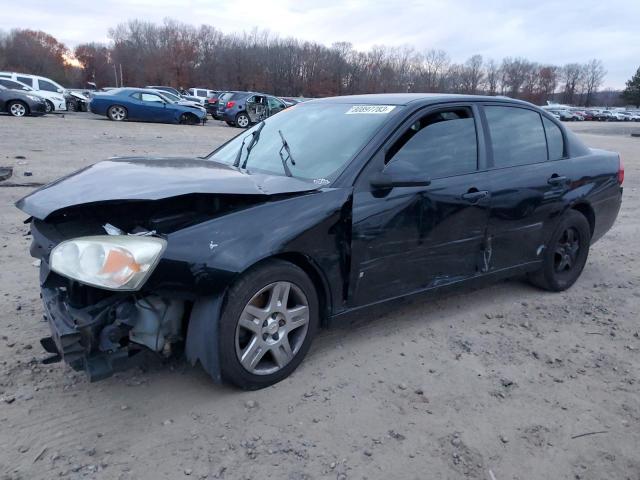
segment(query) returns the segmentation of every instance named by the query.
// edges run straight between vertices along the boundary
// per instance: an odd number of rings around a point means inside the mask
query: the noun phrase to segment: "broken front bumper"
[[[54,356],[44,361],[48,363],[63,360],[76,370],[85,370],[90,381],[97,381],[108,377],[117,371],[123,370],[135,364],[137,360],[136,354],[142,350],[138,348],[120,348],[103,352],[99,350],[100,336],[103,330],[107,327],[112,305],[98,305],[82,308],[73,308],[66,301],[66,293],[60,289],[43,287],[41,291],[46,319],[51,331],[51,336],[41,340],[42,347]]]

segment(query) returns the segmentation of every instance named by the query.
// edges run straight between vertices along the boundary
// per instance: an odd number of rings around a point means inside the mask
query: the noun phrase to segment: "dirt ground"
[[[43,354],[37,340],[49,334],[38,296],[38,273],[28,252],[30,241],[24,215],[12,205],[32,188],[0,186],[0,479],[90,478],[95,479],[460,479],[640,479],[640,196],[640,139],[629,136],[640,124],[586,123],[569,125],[591,146],[621,151],[626,168],[624,203],[615,227],[593,247],[583,275],[574,287],[560,295],[539,291],[518,279],[430,300],[405,301],[362,315],[349,325],[320,333],[304,363],[290,378],[273,387],[251,393],[213,384],[198,367],[150,359],[145,366],[93,384],[63,364],[40,365]],[[239,131],[217,122],[198,127],[111,122],[86,114],[19,119],[0,117],[0,165],[14,165],[13,182],[45,182],[112,155],[202,155]]]

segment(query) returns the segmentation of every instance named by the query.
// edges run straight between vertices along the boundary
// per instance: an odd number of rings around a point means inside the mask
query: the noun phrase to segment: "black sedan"
[[[0,111],[6,112],[15,117],[21,117],[29,115],[38,116],[46,114],[46,101],[41,97],[32,93],[28,93],[23,91],[8,89],[0,84]]]
[[[590,149],[552,117],[531,104],[503,98],[452,95],[394,94],[329,98],[299,104],[257,124],[203,158],[132,158],[103,161],[44,187],[20,200],[16,205],[31,217],[32,255],[41,260],[41,292],[52,336],[41,341],[54,360],[64,359],[96,381],[132,363],[144,348],[165,356],[181,350],[193,364],[199,362],[215,381],[227,381],[246,389],[264,388],[286,378],[302,361],[318,328],[345,321],[352,312],[400,297],[526,274],[534,285],[555,292],[569,288],[580,277],[591,246],[614,224],[621,202],[624,171],[618,153]]]

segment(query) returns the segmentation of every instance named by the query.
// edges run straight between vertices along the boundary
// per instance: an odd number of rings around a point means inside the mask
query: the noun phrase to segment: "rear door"
[[[489,223],[489,238],[491,245],[491,270],[498,270],[539,260],[549,233],[563,209],[563,197],[568,190],[571,179],[564,162],[565,150],[562,132],[558,126],[535,110],[522,106],[500,104],[483,106],[487,134],[488,158],[491,169],[491,181],[492,201]]]
[[[467,103],[427,110],[412,116],[391,139],[360,176],[355,189],[353,203],[352,256],[350,306],[359,306],[470,278],[481,270],[482,252],[489,214],[490,190],[488,172],[480,171],[485,162],[484,143],[475,108]],[[422,187],[396,187],[386,190],[375,189],[370,184],[371,177],[392,162],[408,162],[414,170],[424,172],[431,180],[430,185]]]

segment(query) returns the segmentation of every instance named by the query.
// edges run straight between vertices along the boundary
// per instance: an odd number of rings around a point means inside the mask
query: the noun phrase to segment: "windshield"
[[[289,156],[295,160],[286,162],[292,176],[305,179],[313,179],[323,183],[328,183],[334,179],[342,168],[360,151],[382,124],[399,111],[402,107],[386,106],[367,106],[333,103],[301,103],[265,120],[263,128],[258,132],[262,123],[239,135],[206,157],[221,163],[232,165],[236,162],[241,145],[243,149],[237,165],[242,166],[246,163],[247,170],[263,171],[284,176],[288,171],[283,162]],[[253,143],[254,133],[259,134]]]

